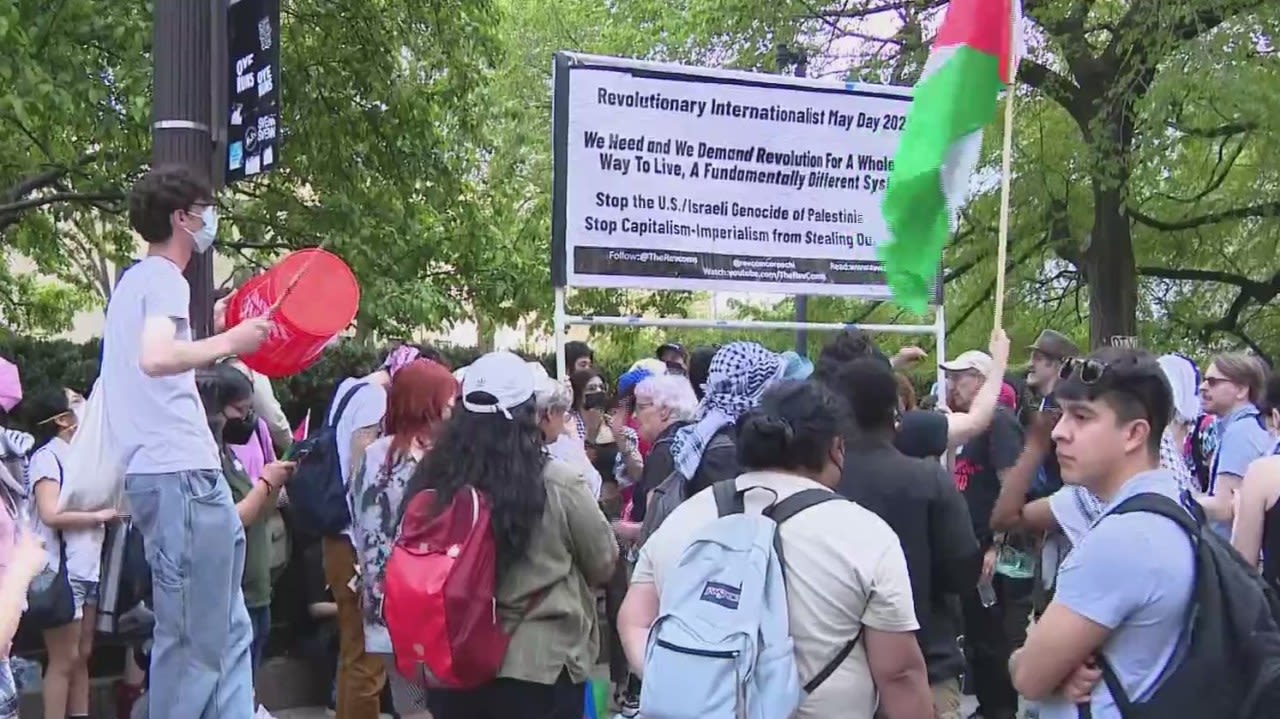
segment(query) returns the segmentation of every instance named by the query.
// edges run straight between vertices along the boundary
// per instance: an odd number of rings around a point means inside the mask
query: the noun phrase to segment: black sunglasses
[[[1103,376],[1107,368],[1106,364],[1098,360],[1086,358],[1069,358],[1064,361],[1059,373],[1059,379],[1064,381],[1076,376],[1084,385],[1092,385],[1097,383]]]

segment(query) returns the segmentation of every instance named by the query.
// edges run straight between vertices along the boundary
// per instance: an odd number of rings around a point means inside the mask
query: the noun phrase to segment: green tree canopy
[[[463,318],[485,325],[550,315],[550,56],[560,49],[777,72],[777,46],[804,49],[812,75],[906,84],[919,74],[943,1],[684,0],[428,2],[334,3],[298,0],[285,4],[283,170],[237,188],[226,201],[233,231],[223,248],[253,266],[288,248],[318,244],[323,238],[356,269],[364,291],[360,329],[398,334]],[[1262,0],[1024,0],[1031,51],[1019,71],[1006,322],[1017,344],[1049,325],[1085,341],[1138,333],[1149,346],[1202,350],[1244,344],[1270,356],[1280,341],[1275,254],[1280,206],[1276,160],[1280,99],[1276,43],[1280,14]],[[11,327],[58,330],[73,311],[110,291],[110,264],[133,253],[119,200],[147,158],[150,20],[147,7],[66,0],[56,5],[20,0],[0,7],[0,140],[0,242],[61,282],[46,283],[0,268],[0,314]],[[944,258],[950,349],[985,346],[992,309],[998,199],[990,189],[974,197]],[[572,296],[571,310],[586,313],[689,312],[693,294],[584,291]],[[887,322],[903,320],[893,305],[828,299],[811,303],[813,320]],[[987,132],[986,166],[998,168],[999,127]],[[791,311],[785,305],[740,310],[780,317]]]

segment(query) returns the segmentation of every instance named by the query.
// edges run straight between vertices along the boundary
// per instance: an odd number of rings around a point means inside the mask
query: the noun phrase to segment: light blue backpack
[[[661,592],[658,616],[650,632],[646,653],[639,714],[646,719],[789,719],[807,694],[812,692],[845,660],[856,645],[861,631],[811,680],[801,687],[791,638],[778,527],[796,514],[818,504],[843,498],[829,490],[804,490],[768,507],[763,514],[745,514],[745,491],[772,491],[765,488],[738,489],[734,479],[712,485],[719,517],[698,530],[667,577]]]

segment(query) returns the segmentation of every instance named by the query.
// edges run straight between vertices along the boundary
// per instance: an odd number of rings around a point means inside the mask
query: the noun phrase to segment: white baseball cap
[[[952,372],[975,371],[984,377],[990,376],[994,360],[987,353],[976,350],[970,350],[962,353],[950,362],[946,362],[939,364],[944,371]]]
[[[534,395],[535,376],[525,361],[513,353],[501,351],[484,355],[468,366],[462,381],[462,406],[468,411],[481,414],[500,413],[510,419],[510,410],[530,400]],[[496,399],[496,403],[479,403],[472,401],[472,393],[485,392]]]

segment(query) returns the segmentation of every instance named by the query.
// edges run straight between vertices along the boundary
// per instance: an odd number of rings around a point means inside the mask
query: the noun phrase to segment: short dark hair
[[[1118,347],[1103,347],[1090,354],[1083,360],[1069,360],[1066,366],[1071,372],[1055,386],[1055,395],[1059,400],[1074,401],[1102,401],[1112,409],[1121,423],[1141,419],[1146,420],[1151,430],[1146,444],[1150,455],[1158,456],[1162,435],[1173,415],[1172,393],[1167,377],[1154,355],[1143,350]],[[1092,383],[1086,381],[1091,373],[1087,365],[1092,362],[1102,366],[1102,371]]]
[[[187,166],[171,165],[154,168],[135,183],[128,197],[130,225],[149,243],[158,243],[168,241],[174,232],[169,218],[173,212],[187,209],[198,203],[212,203],[214,199],[212,187],[206,179]]]
[[[880,350],[868,334],[860,329],[854,328],[839,333],[821,349],[815,366],[814,377],[822,381],[827,382],[829,386],[843,366],[858,359],[869,357],[876,359],[889,368],[890,362],[886,355]]]
[[[848,404],[855,424],[862,430],[877,430],[893,427],[899,400],[897,379],[891,369],[880,360],[870,357],[863,357],[840,366],[829,386]]]
[[[737,451],[740,465],[746,470],[780,469],[820,471],[825,465],[833,441],[844,434],[848,409],[837,396],[820,383],[787,379],[765,392],[758,407],[745,413],[737,422]]]
[[[720,349],[719,345],[695,347],[690,354],[688,364],[688,376],[697,398],[701,400],[704,395],[703,387],[708,377],[710,364],[716,353]]]
[[[579,341],[570,341],[565,344],[565,353],[566,369],[572,370],[578,359],[585,357],[594,360],[594,353],[586,342]]]
[[[1273,373],[1268,376],[1263,397],[1263,411],[1280,410],[1280,373]]]
[[[450,370],[453,369],[448,361],[440,351],[435,347],[429,344],[417,345],[420,352],[420,358],[434,362]]]
[[[22,404],[28,425],[38,444],[43,445],[58,433],[59,427],[51,420],[71,410],[66,389],[60,386],[49,386],[40,388],[30,396],[25,398]]]

